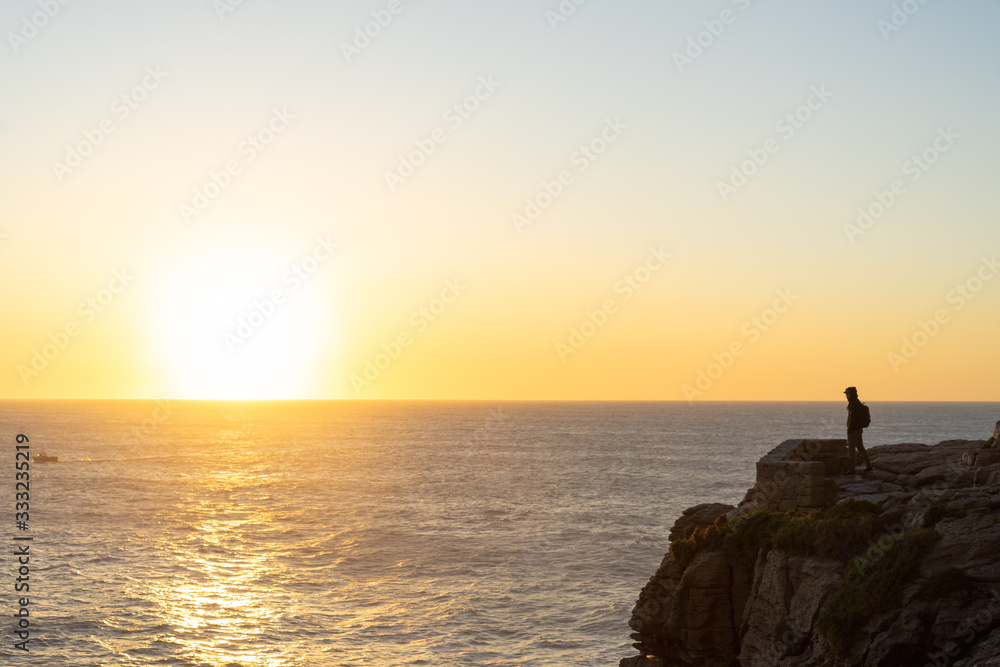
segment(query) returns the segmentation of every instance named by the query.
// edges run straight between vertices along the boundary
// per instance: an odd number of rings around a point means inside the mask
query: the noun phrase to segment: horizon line
[[[842,403],[845,399],[812,400],[794,399],[720,399],[689,401],[681,399],[523,399],[501,398],[475,399],[442,398],[428,399],[406,398],[370,398],[366,399],[346,398],[249,399],[215,399],[160,397],[126,398],[116,397],[85,398],[81,397],[21,398],[0,397],[0,402],[135,401],[164,401],[218,403],[296,403],[319,402],[368,403],[565,403],[637,403],[680,404],[771,403]],[[865,402],[888,403],[993,403],[1000,404],[1000,400],[956,400],[934,399],[909,400],[889,399],[870,399]]]

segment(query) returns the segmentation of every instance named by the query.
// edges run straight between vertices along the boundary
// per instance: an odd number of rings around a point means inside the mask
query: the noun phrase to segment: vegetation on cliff
[[[750,561],[762,550],[779,549],[791,555],[835,557],[846,563],[843,585],[826,600],[817,619],[817,626],[837,652],[842,651],[872,617],[899,604],[904,586],[912,581],[920,562],[940,536],[932,528],[945,517],[963,517],[966,513],[943,502],[931,503],[924,515],[924,527],[876,539],[884,531],[879,517],[884,508],[865,500],[848,499],[823,511],[816,510],[806,515],[789,512],[756,511],[728,521],[724,515],[717,518],[714,524],[696,529],[689,538],[673,542],[670,547],[670,556],[683,567],[687,567],[698,553],[705,551],[722,551],[729,558]],[[942,589],[964,582],[964,572],[945,571],[922,588],[922,595],[939,597]]]
[[[845,560],[858,553],[882,530],[878,517],[883,508],[868,501],[849,499],[823,511],[817,510],[805,515],[789,512],[775,512],[760,510],[728,521],[722,515],[712,525],[697,529],[689,538],[675,541],[670,546],[670,556],[685,568],[699,552],[721,550],[729,556],[745,560],[755,558],[759,550],[781,549],[792,555],[820,555],[840,558]]]
[[[874,545],[859,557],[850,561],[845,569],[844,582],[840,588],[827,598],[816,620],[816,625],[837,652],[843,651],[872,617],[899,605],[904,586],[913,580],[921,560],[940,537],[934,529],[920,528],[894,536],[888,549],[881,543]]]
[[[953,508],[948,505],[947,502],[940,501],[930,504],[924,513],[924,527],[935,527],[943,518],[963,518],[967,516],[967,512],[963,509]]]
[[[929,601],[935,601],[957,592],[968,589],[972,583],[964,571],[958,568],[948,568],[929,577],[921,583],[918,597],[922,600]]]
[[[1000,457],[1000,421],[990,447],[982,448],[983,440],[948,440],[932,446],[906,443],[869,448],[875,474],[826,476],[828,509],[807,514],[756,510],[762,507],[760,489],[756,485],[738,507],[710,502],[687,509],[670,529],[671,551],[641,592],[629,623],[638,656],[622,659],[622,667],[662,667],[666,665],[745,667],[893,667],[931,663],[964,667],[984,664],[1000,655],[1000,528]],[[800,441],[789,441],[778,448],[787,449]],[[765,475],[761,486],[775,481]]]

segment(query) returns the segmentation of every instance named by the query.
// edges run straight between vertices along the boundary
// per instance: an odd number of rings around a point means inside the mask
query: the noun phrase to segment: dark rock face
[[[720,667],[735,665],[738,652],[738,635],[734,624],[735,604],[744,603],[746,598],[734,601],[733,567],[719,552],[698,554],[687,568],[681,568],[668,554],[657,573],[640,594],[630,625],[636,631],[632,637],[638,639],[637,648],[645,655],[654,655],[686,665],[716,665]]]
[[[980,450],[980,441],[948,441],[932,447],[912,444],[871,448],[869,452],[876,470],[868,475],[830,477],[838,501],[850,498],[870,500],[884,509],[879,518],[887,532],[877,543],[911,528],[922,527],[930,507],[947,508],[934,526],[941,537],[919,563],[919,575],[905,586],[899,607],[871,618],[846,649],[836,653],[815,623],[825,602],[844,583],[844,561],[818,556],[795,556],[778,549],[760,549],[755,560],[736,559],[720,551],[699,551],[685,568],[668,554],[640,595],[629,623],[639,656],[622,660],[621,667],[889,667],[912,666],[1000,667],[1000,450]],[[690,537],[696,528],[711,525],[720,515],[737,516],[755,503],[751,492],[738,508],[715,504],[692,507],[679,518],[669,536],[672,541]],[[921,583],[957,567],[964,583],[945,588],[932,595],[921,593]]]
[[[972,652],[969,656],[955,663],[955,667],[1000,667],[1000,630],[994,630],[981,641],[977,643]]]
[[[699,505],[685,510],[682,515],[675,523],[669,534],[670,541],[685,539],[691,536],[696,529],[713,524],[718,517],[734,509],[732,505],[713,503]]]

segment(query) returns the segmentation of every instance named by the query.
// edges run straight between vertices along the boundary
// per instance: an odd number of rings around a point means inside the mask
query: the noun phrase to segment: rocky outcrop
[[[955,663],[955,667],[1000,667],[1000,630],[994,630],[981,641],[977,643],[972,652],[967,658],[962,659]]]
[[[734,565],[717,551],[698,555],[685,569],[667,555],[658,571],[641,593],[634,612],[632,626],[642,637],[642,651],[646,654],[669,658],[680,664],[695,664],[735,665],[739,647],[739,639],[734,622],[736,610],[745,606],[750,587],[749,572],[734,571]]]
[[[727,513],[735,508],[730,505],[713,503],[699,505],[685,510],[682,515],[675,523],[669,534],[669,541],[673,541],[690,537],[696,529],[706,527],[713,524],[719,516]]]
[[[981,667],[1000,663],[1000,449],[982,448],[982,441],[946,441],[934,446],[903,444],[869,449],[875,471],[862,475],[844,475],[843,441],[800,441],[783,443],[758,465],[758,480],[740,506],[700,505],[683,512],[670,534],[671,541],[693,544],[712,531],[726,530],[727,521],[747,520],[762,511],[774,512],[776,499],[794,496],[797,511],[826,508],[848,499],[869,501],[875,528],[869,541],[858,548],[803,554],[768,543],[740,552],[706,538],[696,550],[676,560],[668,553],[639,596],[630,623],[639,655],[621,660],[621,667],[895,667],[903,665]],[[879,572],[880,560],[916,531],[932,537],[900,584],[894,603],[862,619],[856,630],[837,640],[819,618],[837,592],[845,588],[845,570],[854,581],[866,571]],[[880,580],[872,582],[872,595],[879,595]]]
[[[843,473],[848,467],[848,453],[846,440],[787,440],[766,455],[756,465],[756,483],[749,493],[746,502],[742,504],[746,511],[761,509],[776,511],[791,511],[806,512],[828,506],[835,501],[836,488],[825,480]]]

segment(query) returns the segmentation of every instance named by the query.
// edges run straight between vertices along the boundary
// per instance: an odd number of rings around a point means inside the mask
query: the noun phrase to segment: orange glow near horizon
[[[995,334],[1000,302],[1000,226],[996,225],[997,87],[995,26],[1000,5],[955,9],[928,4],[899,31],[879,32],[879,9],[859,1],[794,8],[752,2],[729,2],[738,21],[707,48],[711,15],[695,3],[594,3],[555,23],[536,2],[466,3],[461,10],[410,5],[358,54],[341,44],[373,18],[356,3],[231,3],[205,1],[137,7],[66,7],[0,65],[5,100],[0,119],[0,312],[4,313],[0,399],[44,398],[591,400],[839,400],[843,387],[857,384],[872,400],[1000,400]],[[29,8],[12,2],[0,9],[0,24],[22,26]]]

